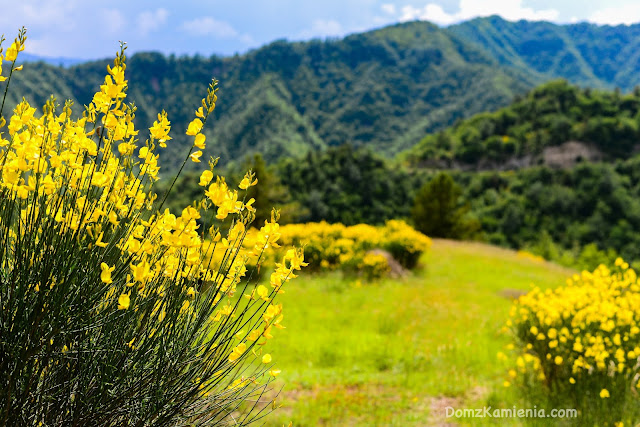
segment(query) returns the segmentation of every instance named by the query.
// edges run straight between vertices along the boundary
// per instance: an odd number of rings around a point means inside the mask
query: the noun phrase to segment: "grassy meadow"
[[[444,417],[444,407],[512,406],[516,401],[511,389],[503,386],[508,369],[496,356],[509,341],[500,330],[506,321],[513,294],[530,289],[532,284],[547,288],[559,286],[572,271],[555,265],[519,256],[516,252],[477,243],[467,243],[435,239],[431,250],[421,258],[422,266],[407,278],[368,284],[334,274],[313,276],[305,272],[281,297],[285,307],[285,330],[277,333],[277,347],[271,351],[282,372],[279,378],[284,386],[281,396],[283,407],[268,418],[268,425],[360,425],[436,425],[453,420]]]

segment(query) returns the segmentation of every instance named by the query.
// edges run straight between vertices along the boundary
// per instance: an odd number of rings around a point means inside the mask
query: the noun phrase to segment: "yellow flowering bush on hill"
[[[639,415],[636,409],[640,375],[640,283],[635,271],[619,257],[612,270],[601,264],[593,273],[585,271],[568,279],[566,285],[556,289],[543,291],[537,288],[517,300],[512,307],[507,326],[511,329],[518,343],[516,365],[509,374],[516,380],[542,387],[558,399],[571,402],[582,412],[583,422],[590,418],[611,421]]]
[[[283,320],[283,308],[275,297],[305,264],[301,250],[287,249],[278,256],[268,286],[257,285],[246,265],[256,264],[270,247],[276,247],[279,236],[276,215],[255,232],[250,249],[242,245],[253,216],[252,200],[246,200],[243,193],[256,180],[249,172],[238,189],[230,188],[214,171],[215,160],[201,176],[204,196],[176,214],[162,208],[168,194],[158,198],[152,189],[159,176],[158,151],[170,144],[171,123],[165,112],[159,113],[145,140],[134,127],[135,105],[125,103],[127,91],[125,47],[121,48],[97,93],[79,115],[68,101],[61,109],[52,98],[39,112],[23,99],[8,117],[4,115],[4,100],[0,112],[0,425],[214,425],[228,421],[242,425],[262,416],[269,406],[260,401],[270,382],[279,372],[262,349]],[[200,162],[207,141],[202,131],[216,105],[216,81],[212,82],[186,131],[193,143],[183,162]],[[0,65],[10,68],[7,77],[1,77],[7,91],[12,77],[23,68],[15,62],[27,39],[24,29],[4,53],[0,46]],[[216,249],[223,254],[215,263],[205,255]]]
[[[366,279],[371,280],[385,276],[389,273],[391,269],[386,257],[379,253],[367,252],[358,267],[365,277]]]
[[[380,277],[388,271],[389,267],[385,257],[379,254],[368,253],[372,250],[379,248],[389,251],[405,268],[413,268],[417,263],[419,256],[431,247],[431,240],[423,234],[415,230],[403,221],[392,220],[379,227],[363,224],[348,226],[341,224],[330,224],[325,222],[300,224],[291,224],[279,227],[280,241],[283,245],[292,246],[302,246],[310,267],[317,270],[333,270],[340,269],[350,271],[362,271],[369,277]]]

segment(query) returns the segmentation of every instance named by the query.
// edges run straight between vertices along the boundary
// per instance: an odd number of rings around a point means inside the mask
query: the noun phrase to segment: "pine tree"
[[[478,221],[466,219],[466,215],[470,208],[467,204],[461,204],[460,199],[462,192],[461,188],[454,181],[451,176],[445,173],[440,173],[420,189],[417,193],[412,211],[412,215],[415,227],[420,231],[432,237],[436,237],[460,239],[471,236],[479,227]]]

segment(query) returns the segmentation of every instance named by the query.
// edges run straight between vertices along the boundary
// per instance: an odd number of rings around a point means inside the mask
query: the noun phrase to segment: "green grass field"
[[[517,256],[515,252],[481,244],[434,240],[431,250],[422,260],[422,268],[404,280],[362,284],[338,275],[311,276],[303,274],[290,285],[281,297],[285,307],[285,330],[279,331],[270,350],[282,373],[278,380],[285,386],[280,396],[284,406],[268,417],[268,425],[280,425],[292,422],[294,426],[312,425],[436,425],[457,421],[444,416],[444,407],[473,408],[486,405],[510,407],[516,403],[514,392],[503,386],[508,368],[495,356],[508,342],[508,337],[501,333],[511,302],[508,297],[535,284],[543,288],[561,285],[572,271],[554,265]]]

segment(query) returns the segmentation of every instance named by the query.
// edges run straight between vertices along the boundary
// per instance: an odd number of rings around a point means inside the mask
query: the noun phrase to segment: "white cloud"
[[[477,17],[486,16],[497,14],[508,20],[515,21],[522,19],[537,21],[536,20],[556,21],[560,13],[555,9],[536,10],[522,5],[522,0],[512,0],[508,1],[500,0],[460,0],[457,13],[447,13],[440,5],[433,3],[428,3],[422,8],[410,6],[405,6],[401,8],[400,21],[406,21],[419,19],[434,22],[443,25],[447,25]]]
[[[25,21],[32,25],[51,27],[72,24],[72,29],[76,26],[70,16],[78,6],[78,0],[72,0],[68,1],[62,0],[48,0],[28,3],[24,2],[19,6],[18,15],[22,15]]]
[[[190,35],[198,37],[208,36],[212,36],[219,39],[233,39],[242,42],[244,45],[249,46],[255,45],[256,43],[252,36],[248,34],[238,32],[233,26],[226,22],[218,20],[207,15],[206,17],[198,18],[188,21],[183,22],[181,29]]]
[[[219,38],[234,38],[238,37],[238,32],[227,22],[217,20],[211,17],[204,17],[198,18],[189,21],[185,21],[182,25],[182,29],[188,33],[195,36],[213,36]]]
[[[107,31],[108,34],[121,35],[123,30],[126,25],[126,20],[123,14],[117,9],[101,9],[97,15],[101,17],[99,18],[105,23],[104,27]]]
[[[152,11],[148,10],[143,12],[138,15],[137,24],[138,31],[144,36],[151,32],[156,30],[166,23],[169,13],[166,9],[162,8]]]
[[[337,36],[342,34],[344,30],[341,24],[335,20],[320,20],[322,19],[314,21],[311,31],[315,34],[319,34],[327,36]]]
[[[68,55],[66,48],[66,46],[62,46],[56,41],[51,38],[38,39],[34,38],[29,38],[26,43],[25,52],[31,54],[50,57],[63,56]]]
[[[117,0],[102,8],[92,3],[80,0],[26,0],[8,3],[0,16],[0,26],[4,28],[8,39],[14,38],[18,26],[26,25],[28,38],[25,49],[28,53],[52,57],[57,56],[91,58],[109,54],[117,50],[118,39],[133,39],[128,23],[126,6],[119,6]]]
[[[38,0],[27,2],[8,2],[2,5],[2,12],[0,15],[0,24],[6,34],[17,30],[20,26],[24,25],[29,29],[33,28],[54,29],[60,33],[64,32],[66,33],[77,31],[79,26],[74,14],[79,5],[79,0]]]
[[[637,3],[625,3],[618,6],[609,7],[595,11],[588,17],[588,21],[602,25],[605,24],[613,25],[624,24],[629,25],[640,21],[640,8]]]
[[[395,15],[396,13],[396,8],[394,4],[384,4],[381,6],[381,10],[385,13],[391,15]]]
[[[245,33],[239,36],[238,39],[246,45],[249,46],[255,45],[256,43],[255,39],[250,35]]]
[[[404,6],[401,11],[400,21],[407,21],[419,19],[434,22],[440,24],[447,25],[460,20],[459,16],[462,11],[456,14],[447,14],[440,5],[431,3],[421,8],[416,8],[412,6]]]

